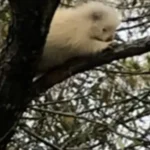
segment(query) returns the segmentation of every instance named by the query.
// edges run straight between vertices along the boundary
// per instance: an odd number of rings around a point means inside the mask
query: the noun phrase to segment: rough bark
[[[35,73],[36,64],[41,53],[42,53],[42,49],[44,45],[50,22],[53,16],[55,10],[59,3],[59,0],[8,0],[11,7],[12,17],[12,22],[9,29],[9,32],[5,47],[2,52],[0,56],[0,117],[1,121],[0,126],[0,149],[4,150],[7,144],[14,133],[13,131],[18,121],[20,116],[25,109],[30,100],[27,98],[30,94],[30,90],[32,83],[32,79]]]

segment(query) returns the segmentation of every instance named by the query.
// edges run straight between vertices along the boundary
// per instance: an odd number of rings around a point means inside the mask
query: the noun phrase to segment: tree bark
[[[9,32],[5,47],[2,52],[0,56],[0,117],[1,121],[0,126],[0,149],[4,150],[7,144],[11,138],[14,133],[14,129],[18,121],[20,116],[25,109],[27,105],[30,101],[28,97],[30,94],[30,89],[32,85],[32,79],[35,74],[35,69],[44,45],[47,33],[49,29],[49,25],[55,11],[59,3],[59,0],[8,0],[11,7],[12,16],[12,20],[11,24],[9,28]]]

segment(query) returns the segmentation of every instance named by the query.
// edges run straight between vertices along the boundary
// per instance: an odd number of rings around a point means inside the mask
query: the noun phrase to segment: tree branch
[[[37,96],[41,93],[46,91],[47,89],[52,87],[56,84],[78,73],[80,73],[91,69],[95,67],[103,65],[111,62],[115,60],[123,59],[125,58],[134,56],[139,55],[144,53],[149,52],[150,48],[150,37],[146,37],[148,38],[144,38],[131,42],[133,43],[128,43],[124,45],[121,45],[115,46],[111,49],[108,49],[103,52],[96,55],[92,56],[85,57],[75,58],[58,67],[51,70],[50,70],[40,78],[36,81],[34,82],[31,91],[32,89],[32,93],[31,98],[33,98]]]
[[[31,136],[32,136],[46,145],[52,148],[54,149],[52,150],[62,150],[62,149],[58,147],[59,146],[53,144],[48,141],[45,140],[45,139],[38,135],[34,132],[32,131],[33,130],[28,127],[24,125],[20,125],[21,130],[22,129]]]

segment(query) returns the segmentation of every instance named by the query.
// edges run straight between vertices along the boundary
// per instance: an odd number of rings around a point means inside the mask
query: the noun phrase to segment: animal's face
[[[98,21],[98,25],[100,28],[102,36],[102,40],[107,41],[105,42],[109,41],[112,41],[114,38],[116,29],[120,22],[118,18],[117,17],[119,16],[111,16],[111,13],[110,16],[107,16]],[[102,24],[102,25],[99,24],[103,23]]]
[[[115,35],[115,31],[117,26],[115,25],[111,22],[109,21],[111,20],[102,20],[104,21],[102,24],[102,21],[97,22],[97,26],[96,24],[98,30],[97,31],[99,34],[100,40],[107,42],[109,42],[113,40]]]
[[[99,9],[92,12],[94,13],[91,14],[92,20],[91,27],[92,25],[91,30],[91,37],[104,42],[111,42],[114,38],[116,29],[120,22],[118,16],[118,14],[112,9],[107,9],[109,8],[102,10]],[[107,11],[107,12],[105,11],[106,9]]]

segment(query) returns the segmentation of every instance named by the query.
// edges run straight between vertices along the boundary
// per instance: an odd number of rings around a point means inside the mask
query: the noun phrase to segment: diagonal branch
[[[44,92],[49,88],[50,88],[56,84],[78,73],[80,73],[91,69],[95,67],[110,63],[111,62],[115,60],[123,59],[125,58],[134,56],[139,55],[144,53],[149,52],[150,48],[150,37],[148,37],[146,38],[138,39],[138,40],[131,42],[133,43],[128,43],[124,45],[121,45],[115,46],[111,49],[108,49],[105,51],[96,55],[92,56],[85,57],[75,58],[58,67],[51,70],[50,70],[39,79],[33,83],[32,89],[32,93],[31,98],[35,98],[33,97],[40,95],[38,94]]]
[[[37,139],[38,140],[51,148],[53,148],[53,150],[62,150],[62,149],[58,147],[58,146],[51,143],[40,136],[34,132],[32,131],[33,130],[28,127],[24,125],[20,125],[21,130],[22,129],[31,136]]]

